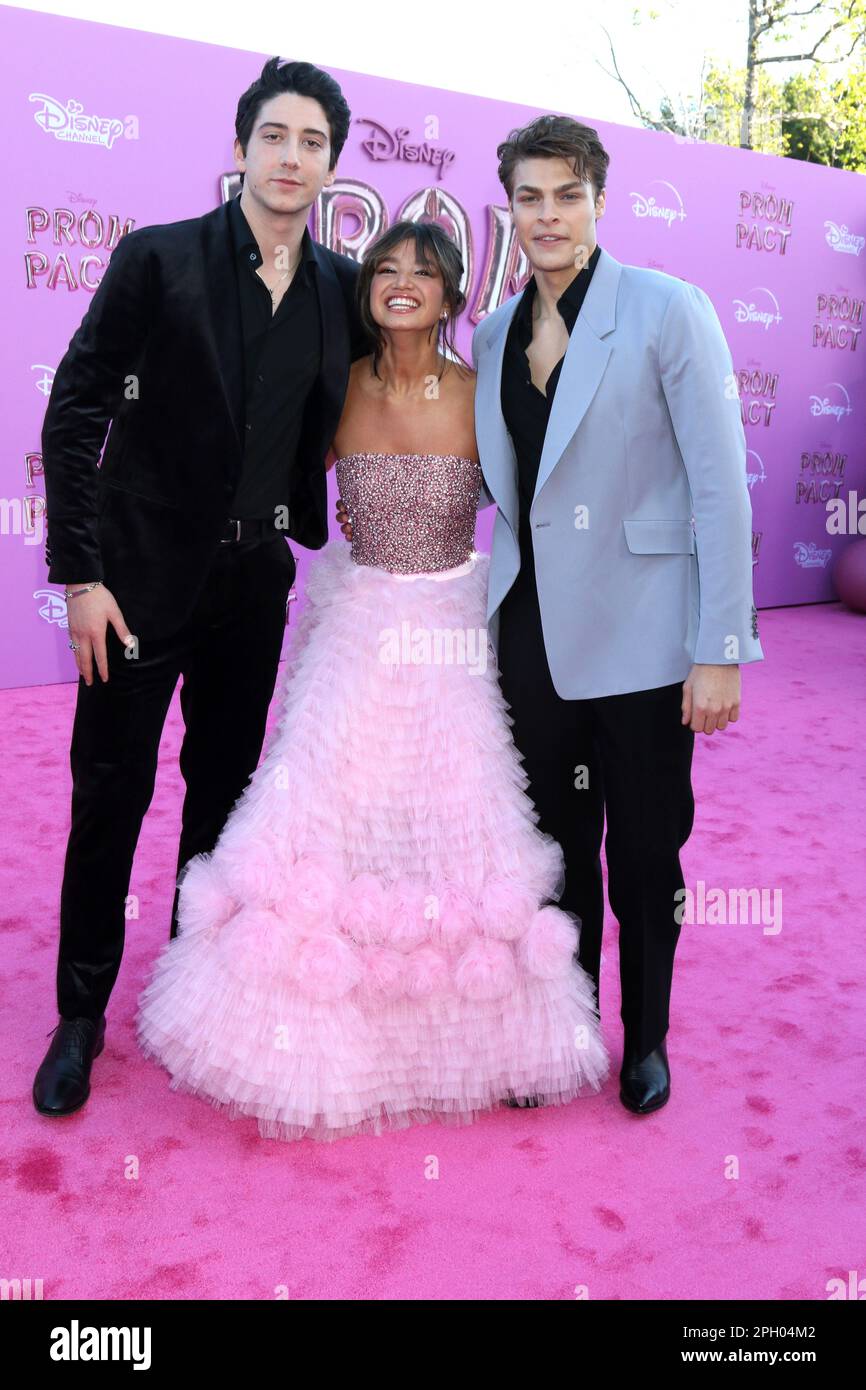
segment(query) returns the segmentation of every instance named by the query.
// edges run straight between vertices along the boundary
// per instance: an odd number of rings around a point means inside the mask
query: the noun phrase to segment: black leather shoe
[[[80,1017],[71,1020],[61,1019],[54,1031],[53,1040],[37,1072],[33,1087],[33,1101],[37,1112],[51,1117],[72,1114],[83,1106],[90,1094],[90,1072],[93,1060],[103,1051],[106,1022],[104,1014],[98,1024],[92,1020]]]
[[[634,1113],[641,1114],[651,1113],[666,1104],[670,1096],[670,1073],[665,1042],[660,1045],[641,1060],[629,1055],[624,1056],[620,1077],[620,1098],[624,1106]]]
[[[503,1103],[513,1108],[537,1108],[541,1106],[541,1102],[537,1096],[516,1097],[509,1093]]]

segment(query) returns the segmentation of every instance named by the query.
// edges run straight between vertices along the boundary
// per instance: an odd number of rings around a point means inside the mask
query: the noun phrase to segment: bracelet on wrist
[[[92,591],[97,585],[101,585],[103,581],[97,580],[85,586],[77,589],[72,590],[65,588],[65,597],[68,601],[71,597],[76,597]]]

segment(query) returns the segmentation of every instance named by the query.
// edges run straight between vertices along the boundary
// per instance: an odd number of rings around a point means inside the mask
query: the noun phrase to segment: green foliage
[[[782,126],[784,137],[784,153],[790,157],[866,173],[866,69],[861,68],[829,82],[819,82],[814,75],[798,75],[787,80],[781,90]]]
[[[669,131],[681,139],[724,144],[866,173],[866,0],[828,0],[803,8],[792,0],[740,0],[747,14],[751,11],[754,41],[744,57],[751,66],[751,120],[743,119],[750,77],[747,66],[705,66],[699,96],[678,94],[678,111],[668,95],[660,101],[658,118],[648,114],[635,99],[632,107],[648,127]],[[658,18],[656,11],[647,16],[637,9],[633,17],[635,25],[645,18]]]

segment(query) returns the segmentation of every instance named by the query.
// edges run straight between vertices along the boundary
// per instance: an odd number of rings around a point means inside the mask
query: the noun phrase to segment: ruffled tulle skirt
[[[232,811],[214,852],[191,859],[180,878],[179,935],[162,949],[140,1001],[136,1032],[143,1051],[169,1070],[172,1088],[193,1093],[234,1115],[255,1116],[263,1137],[329,1139],[427,1121],[469,1122],[511,1094],[558,1105],[599,1089],[610,1068],[596,1017],[594,984],[576,961],[579,923],[555,905],[564,879],[561,847],[539,829],[486,638],[487,555],[476,552],[465,565],[436,575],[402,576],[353,562],[348,544],[337,542],[315,557],[307,578],[305,604],[277,687],[278,720],[262,761]]]

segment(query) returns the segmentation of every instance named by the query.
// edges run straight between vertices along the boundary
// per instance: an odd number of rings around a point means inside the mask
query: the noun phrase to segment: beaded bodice
[[[339,494],[353,522],[352,557],[356,563],[404,573],[444,570],[459,566],[467,560],[474,548],[476,512],[482,477],[480,464],[465,456],[431,454],[355,453],[338,458],[335,465]]]

